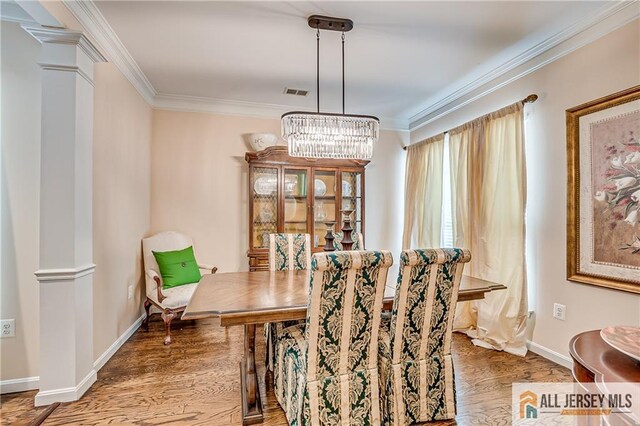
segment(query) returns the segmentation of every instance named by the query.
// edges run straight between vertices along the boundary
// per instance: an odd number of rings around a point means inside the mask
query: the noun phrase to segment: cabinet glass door
[[[296,233],[301,234],[308,233],[307,221],[308,203],[308,192],[309,184],[308,180],[309,174],[308,169],[292,169],[284,168],[284,175],[283,189],[284,193],[284,233]]]
[[[342,198],[341,203],[342,210],[354,210],[351,215],[352,221],[352,226],[355,232],[362,233],[363,227],[363,213],[362,180],[362,173],[356,172],[343,171],[341,174],[342,181],[341,186],[341,194]],[[341,223],[336,226],[336,230],[340,228],[342,224]]]
[[[251,188],[253,218],[252,216],[253,228],[252,243],[254,248],[269,248],[269,233],[277,233],[278,209],[278,168],[255,167],[253,175],[253,180]]]
[[[335,170],[320,170],[316,169],[314,172],[314,180],[313,184],[314,196],[314,226],[313,247],[318,248],[324,247],[325,243],[325,237],[327,230],[326,222],[336,222],[337,198],[336,186],[337,178]]]

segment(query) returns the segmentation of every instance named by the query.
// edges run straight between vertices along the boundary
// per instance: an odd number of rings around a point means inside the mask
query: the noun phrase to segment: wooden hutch
[[[364,235],[365,225],[365,167],[370,161],[325,159],[310,159],[289,156],[286,146],[273,146],[258,152],[246,152],[245,159],[249,165],[249,245],[248,254],[250,271],[268,270],[269,233],[310,233],[313,252],[320,252],[325,244],[326,222],[337,222],[336,231],[340,229],[341,217],[340,211],[344,209],[353,209],[353,228]]]

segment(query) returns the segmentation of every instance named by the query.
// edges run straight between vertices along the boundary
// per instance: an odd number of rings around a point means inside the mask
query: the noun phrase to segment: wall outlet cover
[[[15,319],[8,319],[6,320],[0,320],[0,337],[4,338],[7,337],[15,337]]]
[[[566,306],[558,303],[554,303],[553,312],[553,317],[560,320],[564,321],[565,319],[566,310]]]

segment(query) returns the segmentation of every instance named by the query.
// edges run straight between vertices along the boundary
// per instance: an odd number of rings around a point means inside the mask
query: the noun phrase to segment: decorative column
[[[35,398],[35,406],[78,400],[96,380],[96,372],[93,367],[93,265],[92,248],[93,158],[92,154],[93,134],[93,64],[106,60],[82,33],[53,28],[24,28],[42,44],[41,65],[42,73],[40,234],[40,269],[35,272],[40,286],[39,296],[40,322],[39,391]]]
[[[327,227],[327,232],[325,236],[325,246],[323,250],[326,252],[330,252],[335,251],[334,243],[335,237],[333,234],[334,230],[335,222],[331,221],[324,223]]]
[[[353,229],[351,223],[351,215],[354,211],[350,209],[344,209],[340,211],[343,213],[343,221],[342,230],[343,234],[342,245],[342,250],[347,251],[351,250],[354,242],[352,239],[352,235]]]

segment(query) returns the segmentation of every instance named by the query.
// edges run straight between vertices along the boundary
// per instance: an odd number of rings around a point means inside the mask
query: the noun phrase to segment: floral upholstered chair
[[[313,255],[310,283],[310,292],[306,323],[285,328],[278,338],[275,378],[276,398],[284,410],[290,425],[377,425],[381,424],[379,386],[377,366],[377,345],[383,298],[388,270],[393,261],[389,251],[343,251],[331,253],[318,253]]]
[[[311,252],[310,239],[310,234],[288,234],[281,233],[277,234],[269,234],[269,265],[270,271],[297,270],[309,269]]]
[[[310,238],[309,234],[280,234],[269,234],[269,259],[270,271],[299,270],[309,269],[311,261],[310,259],[311,253]],[[299,323],[299,321],[285,321],[287,322],[271,323],[265,324],[265,333],[266,349],[265,353],[267,370],[273,371],[273,365],[275,361],[275,347],[278,334],[281,329],[287,326]]]
[[[354,242],[352,246],[351,250],[364,250],[363,235],[358,232],[353,232],[351,238]],[[333,244],[335,251],[342,251],[343,249],[342,245],[342,241],[344,237],[343,232],[337,231],[339,232],[334,233],[334,237]]]
[[[464,266],[472,257],[467,249],[447,249],[404,250],[401,255],[399,277],[390,321],[383,321],[379,337],[379,365],[383,424],[402,425],[453,418],[456,412],[453,364],[450,353],[453,320],[460,282]]]

